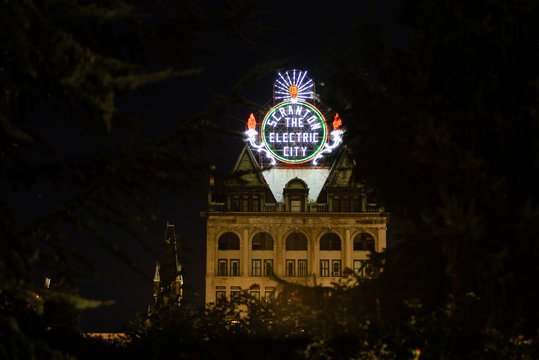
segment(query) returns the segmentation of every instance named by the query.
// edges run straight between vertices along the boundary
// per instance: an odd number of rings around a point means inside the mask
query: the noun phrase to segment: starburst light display
[[[274,84],[274,101],[289,101],[293,102],[310,100],[314,98],[314,83],[311,79],[307,77],[307,71],[299,71],[294,69],[286,71],[284,74],[278,73],[278,77]]]

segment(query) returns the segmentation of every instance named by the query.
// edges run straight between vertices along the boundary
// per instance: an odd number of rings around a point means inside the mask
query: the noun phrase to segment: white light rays
[[[295,70],[287,70],[284,74],[278,73],[278,77],[274,84],[274,99],[278,101],[290,101],[294,102],[298,101],[306,101],[314,98],[314,82],[310,79],[306,77],[307,71],[299,71]],[[293,97],[291,89],[292,85],[297,88],[297,95]]]

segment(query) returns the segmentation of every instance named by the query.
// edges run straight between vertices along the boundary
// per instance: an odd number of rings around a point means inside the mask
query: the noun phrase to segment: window
[[[332,260],[332,276],[335,277],[341,276],[341,260]]]
[[[333,206],[332,211],[337,212],[357,212],[361,211],[361,207],[360,200],[359,196],[348,195],[333,196]]]
[[[259,211],[259,199],[257,195],[253,195],[252,200],[252,204],[251,202],[252,208],[251,206],[251,211]]]
[[[355,212],[359,212],[361,211],[361,207],[360,200],[358,196],[354,196],[352,199],[352,207],[351,211]]]
[[[359,233],[354,239],[353,246],[353,250],[356,251],[369,251],[374,252],[375,246],[375,242],[373,236],[367,233]]]
[[[218,262],[218,276],[228,276],[227,265],[227,259],[219,259]]]
[[[239,211],[240,209],[240,200],[239,196],[233,196],[232,201],[232,210],[235,211]]]
[[[291,277],[295,276],[295,260],[291,259],[293,260],[288,259],[287,261],[286,259],[286,276],[290,276]]]
[[[341,201],[339,196],[334,196],[333,201],[333,211],[336,212],[340,212],[341,210]]]
[[[291,199],[290,202],[290,211],[293,212],[302,212],[303,210],[303,203],[301,199]]]
[[[265,297],[266,301],[271,301],[275,299],[275,292],[272,290],[266,290],[265,293]]]
[[[309,190],[305,182],[298,178],[294,178],[286,184],[283,194],[287,200],[288,205],[291,212],[304,212],[304,203],[307,197],[308,191]]]
[[[301,233],[297,232],[289,235],[286,240],[286,250],[307,250],[307,239],[305,235]]]
[[[264,259],[264,276],[271,276],[273,271],[273,259]]]
[[[244,194],[239,194],[232,197],[231,207],[232,206],[231,210],[236,211],[248,212],[249,211],[259,211],[259,205],[260,203],[258,195]]]
[[[260,291],[250,291],[250,295],[257,300],[260,300]]]
[[[350,198],[348,197],[343,197],[341,200],[341,211],[344,212],[350,212]]]
[[[253,259],[252,262],[252,268],[251,275],[254,276],[261,276],[261,260],[259,259]]]
[[[239,259],[231,259],[230,262],[230,276],[240,276],[240,263]]]
[[[353,263],[353,267],[354,273],[358,276],[364,276],[363,273],[363,269],[362,260],[354,260]]]
[[[252,250],[273,250],[273,240],[270,234],[269,234],[265,232],[261,232],[256,234],[253,238],[252,243]]]
[[[329,275],[329,260],[320,260],[320,276],[324,277],[328,277]]]
[[[320,250],[331,250],[329,251],[337,250],[341,250],[341,242],[340,238],[337,234],[333,233],[325,233],[320,240]]]
[[[250,211],[249,210],[249,200],[248,196],[243,196],[241,200],[241,211],[246,212]]]
[[[364,270],[364,275],[369,277],[370,276],[374,276],[374,268],[371,261],[365,261],[363,262]]]
[[[298,276],[307,276],[307,260],[298,260]]]
[[[217,290],[216,293],[216,302],[218,301],[222,301],[226,299],[226,291],[221,290]]]
[[[230,299],[233,300],[239,297],[241,293],[241,287],[239,286],[231,286],[230,289],[231,287],[230,295]]]
[[[240,248],[240,244],[239,237],[235,234],[231,232],[227,232],[220,236],[218,243],[218,249],[221,250],[239,250]]]

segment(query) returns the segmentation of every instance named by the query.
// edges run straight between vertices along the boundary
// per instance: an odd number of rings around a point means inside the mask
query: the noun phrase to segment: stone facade
[[[266,171],[260,169],[249,148],[245,146],[232,172],[237,175],[219,186],[212,187],[208,211],[202,214],[207,220],[206,303],[215,302],[218,297],[224,296],[229,297],[242,290],[247,290],[255,297],[266,298],[275,296],[279,292],[278,283],[271,275],[289,281],[312,286],[316,285],[329,286],[340,279],[349,271],[354,271],[361,276],[370,276],[369,255],[371,251],[382,252],[386,247],[386,235],[388,215],[370,199],[369,191],[352,180],[352,163],[344,148],[330,166],[310,169],[276,168]]]

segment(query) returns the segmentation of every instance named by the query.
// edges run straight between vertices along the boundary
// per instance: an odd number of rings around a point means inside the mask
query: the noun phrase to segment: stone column
[[[248,229],[247,227],[243,230],[243,234],[241,244],[242,244],[241,248],[240,265],[241,271],[240,276],[244,277],[249,276],[250,276],[249,269],[249,259],[248,252],[249,236]]]
[[[374,249],[378,252],[382,252],[386,247],[387,246],[386,241],[386,232],[387,228],[385,226],[383,227],[378,229],[378,240],[376,243],[376,249]]]
[[[275,242],[276,242],[275,246],[274,263],[274,272],[277,276],[282,277],[283,275],[283,271],[284,263],[283,265],[284,245],[284,240],[282,239],[284,232],[281,224],[277,223],[273,225],[276,231],[272,234],[275,236]]]
[[[342,249],[343,249],[342,259],[343,265],[343,270],[347,267],[351,269],[352,269],[351,258],[351,252],[352,246],[351,248],[350,229],[346,227],[345,232],[344,241]]]

